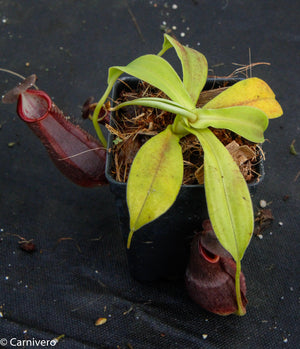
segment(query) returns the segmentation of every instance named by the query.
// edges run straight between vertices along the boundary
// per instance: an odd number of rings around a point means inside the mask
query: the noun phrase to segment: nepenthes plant
[[[108,108],[110,113],[129,106],[142,106],[166,111],[174,114],[174,121],[163,130],[149,139],[138,151],[131,166],[127,184],[127,202],[130,218],[130,223],[127,248],[129,248],[135,232],[145,225],[155,220],[169,210],[175,201],[183,181],[183,159],[180,141],[189,135],[195,136],[204,151],[204,185],[208,212],[211,228],[206,230],[213,231],[219,244],[231,256],[225,262],[233,276],[235,286],[231,293],[235,294],[234,306],[229,311],[220,309],[216,313],[235,313],[242,316],[246,312],[243,292],[244,277],[241,271],[241,262],[252,235],[254,227],[252,200],[245,180],[232,156],[212,131],[214,129],[227,129],[258,145],[264,141],[264,132],[268,126],[269,119],[281,116],[282,110],[272,90],[263,80],[254,77],[240,81],[229,87],[201,107],[197,107],[197,102],[207,80],[208,66],[205,56],[192,48],[182,45],[174,38],[165,34],[162,50],[157,54],[151,54],[140,56],[125,66],[114,66],[109,69],[106,89],[96,106],[91,118],[99,139],[95,139],[78,127],[65,120],[62,114],[44,92],[30,88],[34,82],[34,77],[30,77],[22,84],[5,95],[3,102],[18,102],[17,110],[19,115],[32,129],[42,141],[57,167],[77,184],[89,186],[106,184],[104,172],[106,140],[99,124],[108,122],[106,102],[115,83],[123,73],[133,76],[155,87],[164,93],[167,98],[149,97],[136,98]],[[182,65],[182,79],[168,62],[161,56],[172,47],[175,51]],[[220,261],[211,250],[212,256],[203,248],[201,243],[194,251],[202,253],[203,258],[215,267]],[[213,293],[208,290],[208,297],[218,297]],[[198,267],[206,268],[200,263]],[[81,155],[73,157],[76,153]]]

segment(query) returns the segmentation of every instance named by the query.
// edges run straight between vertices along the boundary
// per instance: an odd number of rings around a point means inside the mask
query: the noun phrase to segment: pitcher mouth
[[[200,239],[198,243],[199,252],[203,257],[204,259],[210,263],[214,263],[213,264],[218,262],[220,258],[220,256],[213,253],[208,250],[201,244]]]
[[[27,122],[33,122],[40,121],[47,117],[50,111],[52,104],[50,97],[44,92],[39,90],[27,90],[19,95],[17,107],[17,112],[21,119]]]

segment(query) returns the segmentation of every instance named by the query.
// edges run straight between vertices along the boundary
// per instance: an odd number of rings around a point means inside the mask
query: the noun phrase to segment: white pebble
[[[173,4],[172,7],[173,10],[175,10],[179,7],[178,6],[177,4]]]
[[[202,338],[205,339],[209,336],[206,334],[202,334]]]
[[[261,208],[265,208],[267,206],[267,202],[264,200],[260,200],[260,206]]]
[[[283,222],[281,221],[279,222],[278,223],[279,226],[283,226]]]
[[[176,30],[178,28],[175,26],[176,25],[172,26],[172,30]]]
[[[257,236],[259,239],[263,239],[263,235],[262,234],[258,234]]]
[[[180,34],[181,37],[184,37],[185,35],[184,31],[183,33],[182,31]]]

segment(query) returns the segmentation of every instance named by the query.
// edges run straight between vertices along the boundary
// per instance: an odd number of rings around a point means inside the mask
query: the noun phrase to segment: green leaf
[[[115,66],[110,68],[109,71],[108,84],[117,79],[123,72],[136,77],[156,87],[162,91],[171,99],[190,109],[194,108],[194,104],[189,94],[178,75],[171,65],[164,59],[156,55],[144,55],[137,58],[126,66]]]
[[[268,118],[264,112],[259,109],[252,107],[238,106],[236,107],[232,107],[216,109],[197,109],[198,119],[196,122],[189,124],[194,128],[199,129],[208,128],[206,127],[223,128],[228,129],[255,143],[261,143],[264,139],[264,132],[268,125]]]
[[[270,118],[275,118],[281,116],[283,112],[281,107],[279,103],[275,100],[275,95],[271,88],[262,80],[258,78],[250,78],[238,82],[233,85],[218,95],[206,104],[203,108],[208,109],[224,108],[234,106],[242,106],[240,105],[256,107],[261,110]]]
[[[191,48],[182,45],[176,40],[165,33],[164,38],[163,48],[158,55],[161,55],[173,46],[176,51],[177,55],[181,61],[183,73],[183,83],[190,95],[195,105],[198,100],[200,94],[205,84],[207,79],[208,67],[207,61],[204,55],[197,51]]]
[[[165,60],[163,58],[156,55],[144,55],[137,58],[126,66],[114,66],[109,69],[108,78],[108,85],[104,93],[98,103],[94,111],[92,121],[97,134],[104,146],[107,144],[106,140],[102,132],[98,122],[98,117],[102,107],[109,95],[115,82],[119,78],[122,73],[126,73],[144,81],[145,81],[161,90],[172,100],[189,109],[193,109],[195,107],[190,95],[184,86],[183,83],[178,75],[171,65]]]
[[[216,235],[221,244],[232,256],[236,263],[235,285],[236,291],[236,297],[238,309],[236,315],[245,315],[245,310],[242,303],[240,288],[240,282],[241,260],[252,236],[254,225],[252,202],[247,185],[238,167],[225,147],[209,129],[197,130],[186,128],[192,133],[197,136],[204,150],[204,184],[209,217]]]
[[[147,97],[143,98],[139,98],[118,104],[117,106],[111,109],[112,110],[117,110],[126,106],[130,105],[134,105],[150,107],[159,109],[183,116],[187,117],[189,121],[195,121],[196,117],[195,113],[184,107],[178,103],[174,102],[174,101],[161,98],[151,97]]]
[[[136,230],[159,217],[171,207],[175,200],[182,184],[183,172],[183,162],[181,146],[179,144],[179,137],[172,133],[170,125],[165,130],[148,140],[140,149],[135,158],[131,168],[127,185],[127,201],[130,217],[130,232],[128,240],[128,248],[130,245],[131,237]]]
[[[187,129],[192,133],[197,136],[204,150],[204,181],[207,205],[210,219],[214,230],[219,241],[227,251],[231,254],[235,261],[241,260],[252,236],[253,228],[253,211],[251,197],[246,183],[238,167],[228,151],[212,132],[208,129],[199,130]]]

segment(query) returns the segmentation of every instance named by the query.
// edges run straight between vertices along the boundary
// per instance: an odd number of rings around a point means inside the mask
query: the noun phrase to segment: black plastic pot
[[[183,276],[186,267],[190,247],[190,243],[195,231],[202,231],[202,221],[208,217],[204,188],[204,185],[182,185],[180,192],[173,206],[164,214],[156,220],[143,227],[134,233],[131,243],[131,247],[127,251],[128,262],[130,271],[134,278],[141,281],[152,281],[162,279],[175,279]],[[118,216],[120,228],[126,246],[129,230],[129,217],[126,199],[126,190],[127,184],[118,182],[111,176],[111,171],[112,157],[108,151],[106,166],[106,176],[109,182],[111,190],[115,197],[115,202]],[[217,87],[224,86],[224,82],[232,85],[240,79],[208,79],[205,89],[209,89],[213,86]],[[260,162],[257,169],[261,176],[259,180],[249,184],[249,189],[252,195],[257,185],[262,181],[264,174],[263,162]],[[120,91],[126,89],[126,85],[119,81],[114,85],[112,100],[117,100]],[[121,80],[133,89],[138,85],[138,79],[131,77],[126,77]],[[109,135],[108,148],[112,148],[113,136]]]

